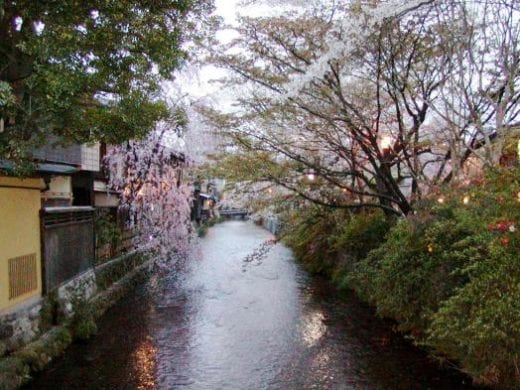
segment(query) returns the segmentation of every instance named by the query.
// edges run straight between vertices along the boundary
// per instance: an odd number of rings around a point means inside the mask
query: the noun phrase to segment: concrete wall
[[[280,230],[280,225],[278,217],[275,215],[269,215],[265,217],[264,217],[262,221],[262,223],[263,227],[273,234],[278,234]]]
[[[9,309],[18,304],[31,298],[41,296],[41,266],[40,221],[39,217],[40,203],[40,191],[43,187],[43,181],[39,179],[22,179],[0,176],[0,298],[0,314],[4,313]],[[35,254],[36,260],[36,285],[28,293],[10,299],[9,270],[9,259]]]
[[[117,193],[110,192],[105,181],[101,180],[95,180],[93,184],[95,194],[94,205],[96,207],[118,207],[119,203],[119,197]]]

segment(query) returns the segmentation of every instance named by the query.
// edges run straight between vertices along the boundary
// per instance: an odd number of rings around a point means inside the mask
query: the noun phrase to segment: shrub
[[[520,241],[518,226],[520,211],[518,193],[520,189],[520,173],[518,168],[507,168],[489,172],[483,181],[464,188],[444,189],[442,205],[432,198],[417,205],[417,214],[400,221],[389,232],[386,242],[369,254],[347,278],[362,298],[375,305],[380,315],[396,319],[400,330],[410,332],[417,341],[462,364],[462,368],[480,381],[507,387],[520,386],[519,358],[520,342],[520,275],[518,264]]]
[[[94,318],[94,310],[92,304],[86,295],[86,287],[81,284],[78,287],[69,289],[71,309],[72,309],[72,315],[70,319],[69,326],[70,329],[74,338],[75,339],[83,341],[88,339],[97,332],[97,327]]]
[[[292,248],[296,256],[305,266],[310,272],[317,273],[330,273],[336,261],[337,255],[337,250],[330,243],[331,235],[334,235],[342,220],[349,216],[345,211],[337,210],[332,211],[321,207],[311,206],[303,209],[296,210],[283,218],[282,225],[284,228],[282,231],[282,237],[285,243]]]
[[[438,312],[433,315],[433,320],[429,329],[426,344],[447,355],[460,361],[465,371],[481,381],[490,384],[501,384],[514,389],[520,387],[520,356],[520,269],[518,265],[518,253],[512,253],[500,245],[493,243],[488,253],[489,257],[466,267],[463,271],[470,280],[451,297],[443,302]]]
[[[117,224],[115,216],[111,214],[109,210],[102,208],[96,209],[95,227],[94,225],[95,236],[96,256],[109,257],[114,255],[114,252],[121,242],[122,238],[122,230]],[[103,250],[108,248],[109,252],[103,254]],[[97,259],[98,264],[99,263],[103,262],[103,259]]]
[[[338,226],[336,234],[331,236],[330,241],[332,247],[336,252],[344,254],[353,261],[364,259],[370,251],[378,247],[384,242],[384,238],[394,221],[379,211],[363,211],[365,212],[354,213],[350,214],[346,220]]]
[[[465,283],[466,277],[457,272],[469,262],[476,261],[482,257],[478,244],[472,237],[473,227],[465,218],[459,219],[453,214],[447,212],[445,216],[427,219],[419,219],[411,218],[400,221],[390,232],[385,243],[371,253],[359,265],[349,278],[352,284],[362,297],[377,306],[377,310],[380,315],[393,318],[399,321],[399,329],[413,334],[417,336],[427,327],[430,315],[437,310],[440,302],[450,296],[455,288]]]
[[[394,221],[386,218],[382,212],[374,211],[351,212],[346,210],[333,210],[317,207],[309,207],[295,211],[290,215],[284,217],[282,235],[284,240],[294,251],[296,256],[306,267],[310,272],[327,274],[340,287],[345,287],[346,275],[352,268],[353,264],[366,256],[369,251],[377,247],[383,242],[383,238]]]

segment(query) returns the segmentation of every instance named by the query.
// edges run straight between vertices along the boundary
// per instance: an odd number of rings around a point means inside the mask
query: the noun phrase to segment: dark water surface
[[[350,294],[339,295],[323,280],[308,277],[295,262],[289,249],[280,244],[274,244],[269,233],[246,222],[231,221],[213,227],[188,260],[176,265],[174,270],[157,275],[123,299],[99,321],[100,334],[86,344],[76,344],[26,388],[37,389],[371,389],[456,389],[471,388],[466,378],[454,371],[441,370],[420,351],[392,331],[392,325],[375,317],[372,311]]]

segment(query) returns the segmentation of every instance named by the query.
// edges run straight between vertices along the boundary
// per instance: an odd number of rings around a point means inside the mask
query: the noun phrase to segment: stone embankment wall
[[[153,263],[152,256],[138,252],[133,252],[114,259],[82,274],[41,299],[31,302],[15,313],[8,313],[0,318],[0,390],[17,388],[30,380],[30,374],[41,370],[54,358],[60,355],[74,339],[86,339],[96,332],[97,328],[95,321],[133,286],[148,275]]]
[[[279,233],[280,231],[280,227],[281,227],[278,216],[274,215],[267,215],[269,216],[263,218],[262,223],[263,227],[273,234],[275,235]]]

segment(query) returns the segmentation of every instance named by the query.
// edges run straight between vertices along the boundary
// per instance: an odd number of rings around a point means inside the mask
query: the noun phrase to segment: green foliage
[[[306,208],[294,211],[284,217],[281,225],[285,227],[282,232],[282,236],[285,243],[292,248],[298,258],[310,272],[317,273],[327,273],[331,272],[337,258],[337,251],[330,243],[331,234],[335,232],[341,222],[349,214],[342,210],[338,210],[332,211],[325,208],[312,206]]]
[[[0,157],[17,163],[28,158],[33,147],[42,144],[51,133],[65,142],[84,142],[100,140],[111,144],[146,134],[157,121],[171,116],[164,102],[158,100],[161,80],[171,78],[172,72],[180,66],[188,55],[180,48],[186,40],[196,38],[191,20],[196,18],[199,31],[206,23],[213,8],[212,0],[195,1],[191,0],[142,2],[133,0],[80,2],[71,0],[55,2],[14,1],[10,0],[0,4],[0,49],[3,54],[0,58],[0,115],[6,128],[0,134]]]
[[[481,259],[478,248],[472,245],[476,243],[470,237],[473,232],[473,226],[447,212],[447,216],[424,219],[411,218],[400,221],[390,232],[386,241],[377,249],[373,250],[349,277],[351,283],[363,298],[376,305],[379,314],[397,319],[401,330],[417,335],[424,330],[430,314],[437,310],[438,303],[448,297],[465,278],[455,272],[468,262]]]
[[[508,387],[520,386],[518,350],[520,337],[520,274],[518,266],[520,209],[518,196],[520,175],[520,168],[503,168],[487,173],[485,179],[466,188],[442,190],[442,204],[435,199],[427,200],[417,205],[417,214],[404,219],[391,229],[384,244],[370,253],[348,277],[349,282],[363,298],[375,305],[379,314],[396,319],[402,331],[410,332],[418,342],[460,362],[463,369],[481,382]]]
[[[284,229],[282,233],[284,240],[294,251],[296,255],[306,266],[312,272],[329,274],[338,284],[343,285],[345,280],[345,273],[352,268],[354,263],[364,258],[369,251],[380,245],[384,236],[394,221],[385,217],[383,213],[378,211],[364,211],[355,213],[345,210],[334,210],[318,207],[308,207],[303,209],[299,209],[286,216],[283,222]]]
[[[109,214],[109,212],[102,209],[98,209],[95,220],[95,224],[94,228],[96,241],[96,248],[98,249],[108,244],[112,245],[113,247],[117,247],[120,242],[122,237],[122,233],[121,228],[117,224],[113,215]]]
[[[147,256],[141,253],[132,253],[134,254],[124,255],[119,260],[115,260],[102,267],[96,271],[96,280],[97,286],[101,291],[106,289],[119,280],[134,269],[148,260]]]
[[[517,388],[520,384],[520,374],[518,370],[520,366],[520,269],[518,265],[518,252],[514,253],[495,243],[490,248],[487,258],[466,267],[462,272],[470,279],[447,300],[442,303],[438,312],[434,314],[425,343],[446,355],[458,359],[466,371],[481,382],[503,386],[507,388]]]
[[[29,366],[25,364],[21,358],[13,357],[9,357],[0,359],[0,390],[5,390],[16,389],[20,387],[29,374]]]
[[[207,234],[209,227],[205,224],[201,224],[197,229],[197,236],[201,238],[206,236],[205,235]]]
[[[40,311],[39,331],[42,332],[49,330],[52,326],[56,325],[62,321],[64,317],[62,308],[63,304],[60,300],[58,296],[57,290],[56,289],[49,292],[43,299]]]
[[[219,223],[221,223],[225,221],[224,217],[218,216],[220,217],[213,217],[208,219],[200,224],[201,225],[197,227],[197,233],[198,237],[204,237],[207,233],[210,227],[211,227]]]
[[[69,346],[72,341],[72,336],[69,330],[65,327],[58,327],[53,329],[52,329],[40,339],[28,345],[24,348],[14,354],[15,358],[19,359],[33,371],[40,371],[54,358],[58,356]]]
[[[97,326],[95,322],[93,307],[87,299],[83,298],[81,299],[74,299],[72,302],[74,312],[69,325],[75,340],[86,340],[88,339],[97,332]]]
[[[12,93],[12,89],[9,83],[8,83],[4,81],[0,81],[0,106],[3,107],[9,107],[13,105],[14,105],[15,101],[14,95]]]
[[[71,306],[72,316],[68,320],[68,327],[72,333],[74,339],[81,340],[86,340],[92,336],[97,331],[97,327],[95,323],[94,312],[92,302],[90,301],[87,293],[90,281],[84,280],[77,284],[67,288],[68,297]]]
[[[350,258],[356,261],[363,259],[372,250],[378,247],[383,241],[386,234],[394,222],[390,217],[385,216],[383,212],[379,211],[365,211],[357,213],[353,213],[340,225],[337,233],[331,237],[331,245],[335,251],[344,253]]]

